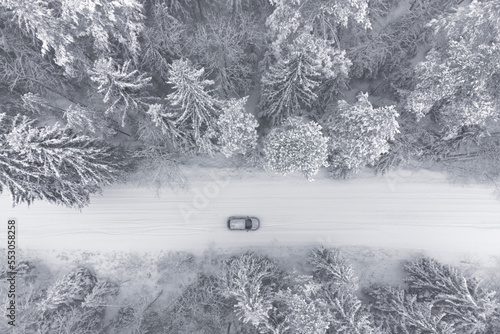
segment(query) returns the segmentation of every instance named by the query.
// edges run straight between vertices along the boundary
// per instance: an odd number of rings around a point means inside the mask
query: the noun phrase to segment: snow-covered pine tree
[[[148,6],[146,6],[147,14],[146,26],[141,35],[141,47],[142,51],[139,58],[139,68],[150,73],[161,82],[166,82],[168,79],[168,70],[169,62],[182,57],[185,52],[188,26],[171,15],[170,10],[172,8],[167,2],[161,1],[150,1]]]
[[[114,151],[103,143],[85,136],[72,134],[69,130],[62,129],[58,126],[33,127],[34,121],[29,119],[25,116],[8,117],[4,114],[0,114],[0,191],[8,189],[13,201],[13,205],[24,203],[30,204],[35,200],[41,199],[56,204],[62,204],[69,207],[81,208],[89,203],[89,195],[100,191],[102,185],[110,184],[118,179],[123,162]]]
[[[260,109],[260,114],[270,118],[273,124],[280,124],[289,117],[299,115],[304,107],[310,107],[312,103],[317,97],[313,90],[320,84],[317,80],[318,74],[314,67],[313,60],[308,53],[296,51],[292,53],[285,59],[281,59],[274,65],[272,65],[262,78]]]
[[[136,69],[131,68],[131,61],[127,61],[121,66],[117,64],[111,57],[106,59],[100,59],[96,61],[93,68],[89,71],[90,79],[98,85],[97,89],[99,93],[103,94],[103,102],[107,104],[106,114],[115,114],[121,112],[122,126],[124,126],[128,108],[137,108],[142,103],[139,94],[140,90],[148,86],[151,78],[147,77],[145,73],[141,73]]]
[[[216,98],[212,96],[212,92],[209,87],[215,83],[204,78],[204,68],[196,70],[189,60],[178,59],[174,61],[169,67],[169,78],[168,83],[172,85],[173,91],[166,97],[176,112],[175,117],[175,123],[181,125],[186,125],[190,128],[195,144],[200,146],[199,152],[203,153],[213,153],[214,149],[210,139],[211,134],[216,128],[216,120],[219,113],[220,103]]]
[[[445,314],[435,309],[433,302],[421,301],[417,301],[416,295],[410,294],[405,290],[401,288],[395,288],[387,286],[372,286],[364,291],[372,300],[369,305],[369,310],[372,315],[374,323],[387,333],[423,333],[446,334],[456,334],[455,330],[452,323],[447,322],[443,319]]]
[[[468,5],[460,6],[454,11],[430,22],[435,32],[433,49],[426,56],[425,61],[416,66],[416,88],[407,96],[407,108],[420,119],[432,112],[436,121],[440,125],[446,139],[452,138],[458,135],[462,127],[472,127],[476,126],[480,129],[487,128],[494,121],[499,119],[500,100],[498,95],[500,68],[500,19],[497,14],[500,10],[500,3],[496,1],[473,1]]]
[[[50,52],[54,51],[54,62],[63,68],[68,75],[75,77],[82,75],[81,68],[88,68],[89,62],[87,53],[89,47],[94,50],[95,58],[101,57],[114,51],[118,48],[133,58],[137,56],[139,51],[138,36],[143,27],[142,6],[135,0],[127,0],[107,1],[91,0],[84,2],[73,0],[61,0],[57,1],[41,0],[37,1],[19,0],[1,0],[0,5],[9,10],[25,34],[33,36],[41,42],[41,51],[43,55],[50,55]]]
[[[218,287],[220,282],[216,276],[204,274],[199,274],[195,281],[183,291],[181,295],[176,299],[168,313],[168,317],[170,324],[165,331],[172,333],[199,333],[214,334],[219,333],[221,328],[227,327],[228,320],[232,322],[231,330],[235,332],[240,333],[237,329],[238,325],[236,320],[232,314],[233,310],[231,306],[226,303],[221,295]]]
[[[248,97],[245,97],[240,99],[231,99],[227,101],[222,109],[222,112],[217,121],[217,126],[220,133],[218,140],[218,144],[222,153],[227,157],[237,154],[244,154],[256,148],[258,136],[256,129],[258,127],[258,123],[253,114],[246,112],[244,106]]]
[[[338,249],[328,249],[321,247],[312,250],[309,255],[309,262],[313,267],[313,279],[321,285],[316,294],[326,305],[329,313],[329,326],[334,333],[348,334],[352,333],[367,334],[376,334],[369,314],[355,293],[358,288],[358,279],[354,274],[352,266],[347,262]]]
[[[321,131],[321,126],[312,121],[306,123],[300,118],[294,117],[289,119],[281,126],[273,129],[265,139],[263,151],[265,160],[265,168],[268,170],[278,172],[284,175],[297,171],[302,173],[309,181],[317,173],[320,167],[327,166],[327,143],[328,139],[324,137]]]
[[[287,333],[300,334],[325,334],[329,327],[329,315],[326,304],[324,301],[314,295],[314,290],[320,287],[313,281],[311,277],[301,277],[295,283],[296,290],[288,289],[279,291],[276,296],[276,300],[285,304],[284,309],[280,311],[284,314],[284,318],[282,326],[288,329]]]
[[[452,138],[458,135],[462,127],[471,127],[487,128],[490,123],[500,118],[498,111],[500,103],[495,91],[498,87],[497,76],[500,72],[500,47],[497,43],[490,46],[481,45],[472,47],[462,40],[457,42],[452,40],[444,53],[432,49],[427,55],[425,61],[416,67],[417,86],[409,95],[407,101],[407,108],[420,119],[434,110],[437,121],[444,131],[445,138]]]
[[[379,333],[374,328],[370,315],[357,296],[351,291],[350,291],[343,288],[334,295],[330,294],[330,291],[325,291],[322,295],[329,307],[330,319],[330,328],[334,329],[335,333],[342,334],[349,334],[353,333],[364,334],[375,334]]]
[[[0,5],[12,13],[12,18],[16,20],[25,34],[33,36],[41,42],[41,51],[44,56],[52,50],[54,51],[55,59],[56,64],[66,69],[68,73],[74,74],[72,67],[78,57],[73,52],[75,37],[71,35],[67,28],[62,21],[56,17],[56,11],[49,0],[34,1],[22,0],[2,0]]]
[[[30,112],[35,115],[53,115],[59,112],[58,108],[56,108],[50,104],[50,102],[39,94],[34,94],[30,92],[21,96],[22,104],[23,109]]]
[[[65,333],[84,334],[97,333],[102,327],[102,322],[104,319],[107,303],[110,299],[115,297],[118,291],[118,285],[99,281],[89,269],[83,267],[79,267],[72,270],[67,274],[58,280],[48,288],[45,296],[37,304],[38,318],[36,324],[30,328],[29,333]]]
[[[150,104],[147,113],[155,128],[160,129],[161,136],[153,132],[150,121],[146,121],[140,126],[139,133],[139,138],[149,145],[151,145],[156,148],[164,147],[188,151],[193,149],[193,143],[190,137],[189,128],[184,124],[180,124],[176,123],[176,115],[173,111],[168,110],[168,106],[161,104]]]
[[[282,275],[277,265],[266,257],[252,253],[247,253],[240,256],[231,257],[223,263],[222,274],[220,277],[221,283],[220,289],[222,296],[236,299],[235,312],[242,321],[246,323],[250,323],[257,328],[263,328],[272,327],[269,322],[269,312],[272,308],[272,302],[275,294],[279,287],[284,282],[279,282]]]
[[[369,17],[372,22],[377,22],[375,29],[366,29],[354,24],[347,29],[342,29],[339,44],[345,48],[348,56],[353,63],[350,73],[351,79],[357,78],[366,79],[379,79],[376,90],[381,91],[389,90],[395,93],[401,89],[412,89],[414,82],[414,67],[412,63],[419,51],[426,47],[431,39],[432,32],[428,24],[432,19],[451,11],[458,1],[440,0],[421,0],[411,3],[411,10],[399,11],[397,6],[402,6],[402,2],[380,1],[370,1],[369,8]],[[390,15],[397,12],[399,15]]]
[[[306,0],[270,0],[271,4],[275,7],[273,12],[268,18],[266,22],[270,32],[275,56],[281,54],[282,50],[287,50],[289,45],[301,34],[306,30],[308,35],[312,37],[317,37],[323,40],[328,40],[334,42],[338,42],[338,27],[347,27],[349,23],[357,24],[366,28],[370,28],[371,26],[368,16],[368,0],[328,0],[324,1]]]
[[[26,36],[19,27],[17,22],[12,18],[12,12],[5,9],[0,3],[0,20],[2,23],[2,42],[0,46],[0,78],[2,81],[2,85],[12,91],[23,93],[29,92],[38,93],[56,92],[64,95],[69,91],[72,84],[70,78],[66,76],[63,70],[50,59],[41,54],[39,48],[39,43],[33,43],[31,36]]]
[[[258,56],[249,54],[249,50],[262,43],[263,36],[262,27],[253,16],[247,15],[228,17],[226,11],[214,11],[203,21],[196,24],[194,34],[187,39],[189,53],[192,60],[205,68],[207,74],[214,78],[218,90],[225,96],[232,96],[236,93],[246,93],[250,90]]]
[[[73,35],[80,39],[90,39],[92,42],[93,53],[96,58],[115,53],[118,50],[122,59],[127,59],[136,60],[140,52],[139,36],[144,28],[144,19],[142,2],[137,0],[117,0],[111,1],[87,0],[84,2],[77,0],[59,0],[61,3],[61,8],[60,17],[66,25],[69,25]]]
[[[82,267],[78,267],[71,271],[53,284],[50,287],[47,292],[47,296],[41,302],[39,306],[42,311],[53,310],[60,308],[80,305],[85,299],[87,295],[91,294],[97,283],[97,279],[93,273],[89,269]]]
[[[273,12],[268,18],[266,23],[268,27],[269,37],[272,42],[268,55],[279,62],[285,60],[294,52],[307,52],[313,60],[315,70],[319,76],[314,78],[321,83],[321,89],[317,93],[322,104],[329,104],[332,97],[336,95],[340,90],[345,88],[349,79],[348,73],[352,64],[339,45],[339,29],[346,29],[348,25],[354,25],[367,29],[371,27],[368,17],[368,0],[328,0],[324,1],[304,0],[274,0],[270,2],[275,7]]]
[[[335,114],[331,116],[328,122],[327,130],[329,135],[329,156],[330,172],[337,177],[347,177],[356,172],[364,166],[373,164],[381,155],[389,150],[389,145],[388,141],[394,139],[395,134],[399,131],[399,125],[397,121],[398,113],[393,106],[374,108],[368,99],[368,94],[361,93],[357,96],[358,101],[351,105],[341,99],[338,104],[338,108]]]
[[[433,302],[435,308],[440,312],[444,314],[444,320],[453,324],[454,328],[461,333],[472,334],[484,332],[487,325],[487,320],[495,311],[500,305],[493,297],[495,292],[484,289],[480,286],[480,281],[474,277],[468,277],[455,268],[440,263],[432,259],[425,257],[408,263],[403,267],[408,274],[406,281],[408,284],[410,293],[416,294],[419,301],[424,301]]]
[[[79,133],[101,139],[108,137],[108,138],[117,133],[110,125],[102,111],[92,106],[86,106],[76,103],[68,106],[64,112],[64,117],[66,121],[66,125],[77,133]]]
[[[94,308],[103,312],[105,308],[108,305],[110,300],[118,295],[119,291],[119,285],[110,281],[98,279],[93,287],[91,292],[86,295],[81,305],[82,307],[89,308]]]
[[[309,254],[308,261],[313,267],[313,272],[315,280],[328,284],[333,292],[344,286],[348,287],[348,290],[355,290],[358,288],[357,283],[357,279],[354,274],[352,266],[348,262],[342,255],[338,249],[328,249],[324,247],[313,248]]]

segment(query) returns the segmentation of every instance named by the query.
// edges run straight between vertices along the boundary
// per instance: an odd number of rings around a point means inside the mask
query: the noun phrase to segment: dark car
[[[232,216],[234,217],[229,217],[227,223],[228,229],[233,230],[246,230],[247,232],[251,230],[256,230],[260,227],[260,223],[259,219],[255,217],[243,216]]]

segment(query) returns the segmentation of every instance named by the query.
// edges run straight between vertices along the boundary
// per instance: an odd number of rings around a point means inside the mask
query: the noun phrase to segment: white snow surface
[[[30,208],[25,205],[12,208],[9,196],[5,193],[0,196],[0,207],[4,223],[9,217],[18,219],[18,244],[22,249],[41,250],[66,250],[79,249],[97,251],[140,251],[183,250],[200,253],[210,245],[222,248],[293,245],[360,246],[421,250],[428,252],[456,252],[485,256],[500,255],[500,203],[493,194],[491,188],[475,185],[465,187],[450,185],[443,174],[422,170],[417,171],[399,170],[378,177],[365,172],[354,180],[344,181],[332,180],[323,175],[318,175],[312,183],[298,175],[283,176],[266,174],[262,171],[188,167],[183,170],[190,181],[189,190],[164,189],[159,196],[151,189],[123,185],[105,189],[102,196],[93,196],[89,207],[79,211],[36,201]],[[228,231],[226,223],[227,218],[233,215],[257,216],[261,221],[260,229],[252,232]],[[0,236],[1,246],[6,245],[6,229]]]

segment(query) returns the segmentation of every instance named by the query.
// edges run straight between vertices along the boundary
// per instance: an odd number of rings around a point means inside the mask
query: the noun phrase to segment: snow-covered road
[[[38,249],[139,250],[182,250],[201,251],[213,242],[218,247],[230,247],[255,245],[321,243],[328,245],[363,245],[367,246],[440,250],[500,255],[500,201],[496,200],[491,189],[480,186],[462,187],[449,185],[441,174],[425,171],[396,171],[383,177],[366,175],[351,181],[335,181],[319,176],[315,182],[308,182],[297,175],[284,177],[255,172],[228,173],[224,170],[195,169],[187,173],[191,180],[189,191],[164,191],[158,198],[152,190],[120,186],[105,190],[103,196],[94,196],[90,205],[81,212],[40,202],[35,203],[29,209],[24,205],[12,209],[7,194],[0,195],[0,206],[4,222],[9,218],[15,218],[19,221],[18,241],[21,248]],[[262,225],[258,231],[248,233],[227,230],[225,223],[227,217],[233,215],[255,215],[261,219]],[[6,228],[0,235],[1,247],[5,246]]]

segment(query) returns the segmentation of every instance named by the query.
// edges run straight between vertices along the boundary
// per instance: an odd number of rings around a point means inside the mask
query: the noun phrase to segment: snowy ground
[[[19,221],[18,246],[25,249],[56,250],[81,249],[99,251],[121,250],[125,251],[188,250],[195,253],[202,252],[211,242],[219,248],[323,244],[328,247],[339,246],[361,246],[419,250],[424,249],[431,255],[436,254],[459,253],[486,258],[490,255],[500,255],[500,202],[493,195],[490,189],[480,186],[461,187],[449,185],[443,175],[427,171],[395,171],[383,177],[365,174],[352,181],[335,181],[320,175],[312,183],[297,175],[284,177],[253,170],[239,171],[226,169],[190,167],[184,170],[190,181],[189,190],[164,190],[158,198],[153,190],[122,186],[106,189],[102,196],[93,196],[91,205],[80,212],[39,202],[29,208],[22,206],[11,208],[8,196],[4,193],[0,198],[0,205],[3,219],[15,218]],[[232,215],[255,215],[261,219],[262,226],[257,232],[228,231],[225,218]],[[6,233],[0,233],[2,247],[5,243]]]

